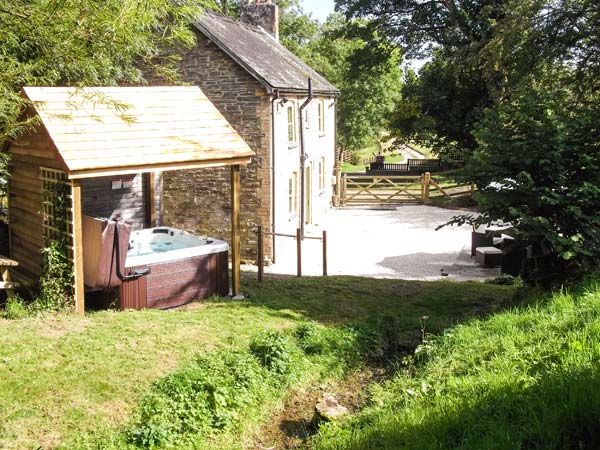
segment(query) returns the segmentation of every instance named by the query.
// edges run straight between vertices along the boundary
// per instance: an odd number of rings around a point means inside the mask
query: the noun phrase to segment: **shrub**
[[[250,344],[250,350],[252,354],[258,358],[262,365],[269,370],[279,374],[285,374],[289,372],[291,362],[294,351],[292,343],[283,333],[274,331],[269,331],[255,336]]]
[[[142,399],[138,413],[138,418],[129,431],[129,440],[140,447],[151,447],[191,438],[197,434],[223,429],[232,423],[241,409],[251,403],[259,401],[261,390],[266,382],[266,376],[257,359],[243,351],[222,350],[200,356],[183,368],[156,382],[147,396]]]
[[[40,283],[40,289],[39,294],[35,301],[35,309],[42,310],[59,310],[64,309],[71,305],[73,300],[73,268],[71,262],[66,254],[64,245],[58,241],[52,241],[42,250],[44,261],[44,271]]]
[[[27,317],[30,313],[29,309],[23,299],[20,296],[16,295],[15,296],[8,298],[6,302],[5,307],[3,314],[3,317],[7,319],[18,319],[22,318]]]

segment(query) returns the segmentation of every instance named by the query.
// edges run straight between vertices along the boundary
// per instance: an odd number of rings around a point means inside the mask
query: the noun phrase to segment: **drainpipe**
[[[271,232],[276,233],[275,225],[276,227],[276,206],[275,197],[276,193],[275,184],[276,175],[275,166],[275,140],[276,136],[275,129],[275,102],[280,99],[279,90],[275,90],[275,95],[271,99],[271,197],[272,201],[271,212]],[[275,237],[274,233],[271,237],[272,248],[271,249],[272,262],[275,263]]]
[[[306,157],[304,143],[304,128],[303,111],[313,99],[312,80],[308,77],[308,97],[305,101],[299,108],[300,141],[300,173],[301,189],[300,212],[300,224],[301,236],[304,237],[305,215],[305,161]]]

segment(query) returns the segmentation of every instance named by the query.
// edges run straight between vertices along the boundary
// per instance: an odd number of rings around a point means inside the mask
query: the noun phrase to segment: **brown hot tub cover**
[[[93,290],[106,289],[119,286],[121,282],[117,273],[118,268],[121,274],[125,275],[125,264],[132,225],[130,221],[119,221],[100,219],[84,216],[83,221],[83,229],[84,277],[86,286]],[[117,254],[115,246],[115,230],[118,226],[119,242],[119,260],[117,260]]]

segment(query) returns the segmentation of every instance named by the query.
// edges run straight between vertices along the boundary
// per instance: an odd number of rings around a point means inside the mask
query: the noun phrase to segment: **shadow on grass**
[[[507,385],[475,398],[466,396],[459,401],[423,402],[417,406],[418,410],[407,412],[409,408],[399,409],[396,414],[381,414],[365,418],[349,429],[346,436],[351,438],[337,441],[335,435],[327,446],[317,448],[353,450],[388,450],[401,448],[408,450],[436,449],[555,450],[563,449],[594,450],[600,449],[600,388],[600,374],[596,368],[577,371],[559,371],[542,375],[534,386],[522,387],[515,384]]]
[[[482,317],[515,305],[520,297],[518,288],[511,286],[502,286],[472,282],[459,283],[448,281],[427,282],[342,276],[297,278],[292,276],[268,275],[263,283],[258,283],[253,274],[243,274],[243,291],[246,297],[244,304],[248,307],[268,308],[281,317],[316,321],[326,325],[339,325],[349,323],[394,319],[400,327],[420,330],[424,323],[427,332],[439,332],[448,327],[473,317]]]

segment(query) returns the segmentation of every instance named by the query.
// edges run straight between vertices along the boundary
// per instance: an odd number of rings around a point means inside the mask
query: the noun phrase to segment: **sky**
[[[324,22],[330,13],[334,12],[334,0],[301,0],[301,5],[304,10],[308,12],[312,13],[312,17],[320,21],[320,22]]]

